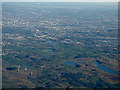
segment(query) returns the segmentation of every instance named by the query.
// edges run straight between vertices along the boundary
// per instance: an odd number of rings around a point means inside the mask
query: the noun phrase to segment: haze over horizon
[[[0,0],[3,2],[119,2],[119,0],[99,0],[101,1],[95,0]]]

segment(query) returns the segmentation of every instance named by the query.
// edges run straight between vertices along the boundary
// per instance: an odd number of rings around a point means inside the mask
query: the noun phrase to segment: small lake
[[[9,70],[7,71],[10,71],[18,69],[17,67],[10,67],[5,69]]]
[[[93,63],[97,65],[96,67],[101,70],[105,71],[105,72],[113,74],[117,74],[117,72],[114,72],[116,71],[109,69],[111,68],[107,68],[106,66],[99,64],[101,63],[95,62]]]
[[[29,61],[33,62],[35,60],[31,59]]]

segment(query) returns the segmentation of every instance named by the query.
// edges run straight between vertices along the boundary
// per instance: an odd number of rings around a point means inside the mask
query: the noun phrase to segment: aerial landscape
[[[118,88],[119,84],[118,79],[118,45],[118,8],[117,3],[85,3],[79,2],[80,3],[63,2],[59,3],[53,2],[39,2],[41,3],[33,2],[18,2],[20,3],[14,2],[4,2],[2,5],[2,87],[5,88]]]

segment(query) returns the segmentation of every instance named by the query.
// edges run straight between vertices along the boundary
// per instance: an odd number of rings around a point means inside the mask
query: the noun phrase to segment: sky
[[[120,1],[120,0],[0,0],[0,1],[5,2],[116,2]]]

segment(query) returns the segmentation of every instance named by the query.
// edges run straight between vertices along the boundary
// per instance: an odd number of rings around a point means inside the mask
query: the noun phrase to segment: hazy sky
[[[118,2],[120,0],[0,0],[0,1],[7,2]]]

